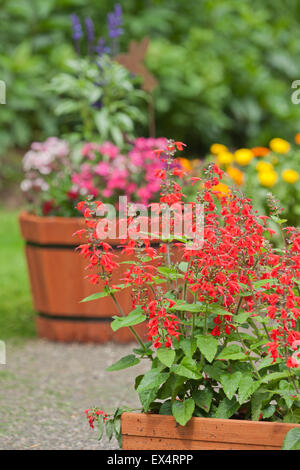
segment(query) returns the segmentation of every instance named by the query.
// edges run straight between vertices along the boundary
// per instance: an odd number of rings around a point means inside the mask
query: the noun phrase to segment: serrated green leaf
[[[240,381],[242,376],[241,372],[238,371],[232,374],[226,373],[228,374],[222,374],[220,378],[220,381],[222,385],[225,394],[229,400],[231,400],[239,386]]]
[[[260,381],[254,381],[251,375],[243,375],[242,377],[239,385],[238,398],[239,403],[242,404],[257,390],[260,385]]]
[[[188,357],[184,357],[181,362],[176,368],[172,369],[173,372],[178,375],[183,376],[187,378],[194,379],[196,380],[201,378],[201,374],[199,365],[192,358]]]

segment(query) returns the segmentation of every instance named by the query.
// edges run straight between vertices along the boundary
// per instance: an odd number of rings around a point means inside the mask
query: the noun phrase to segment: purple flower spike
[[[82,27],[79,19],[77,15],[75,14],[73,14],[69,17],[71,17],[73,32],[73,38],[75,41],[79,41],[83,35]]]
[[[83,34],[82,27],[79,19],[77,15],[75,14],[71,14],[73,15],[70,15],[72,23],[73,35],[74,36],[72,36],[75,43],[75,49],[78,55],[80,54],[80,39],[82,38]]]
[[[87,36],[88,44],[88,52],[90,56],[92,56],[94,51],[94,41],[95,37],[94,30],[94,24],[92,19],[88,17],[89,18],[85,18],[85,24]]]
[[[121,28],[122,22],[122,9],[120,4],[116,4],[118,5],[115,5],[114,11],[110,13],[108,13],[107,18],[109,37],[112,38],[116,38],[123,34],[123,29]]]

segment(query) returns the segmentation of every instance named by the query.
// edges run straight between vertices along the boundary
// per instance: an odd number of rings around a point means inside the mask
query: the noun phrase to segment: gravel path
[[[139,408],[138,398],[133,389],[134,377],[146,370],[147,364],[141,363],[137,366],[118,372],[105,372],[105,368],[127,354],[131,353],[132,345],[118,345],[111,343],[103,345],[87,345],[54,343],[40,340],[33,340],[20,345],[7,344],[7,365],[0,365],[0,449],[84,449],[117,449],[119,444],[113,439],[110,443],[106,437],[99,442],[97,438],[97,431],[90,430],[83,410],[93,406],[98,406],[106,411],[111,411],[120,404]]]

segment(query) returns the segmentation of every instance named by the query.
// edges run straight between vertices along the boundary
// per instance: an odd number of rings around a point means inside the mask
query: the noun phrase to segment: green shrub
[[[300,128],[300,108],[291,102],[291,82],[300,76],[300,32],[298,26],[300,15],[300,4],[295,0],[286,0],[283,9],[282,2],[269,0],[204,0],[200,2],[182,2],[178,0],[150,0],[146,2],[135,0],[121,2],[124,13],[124,34],[122,38],[122,50],[126,50],[131,39],[138,40],[148,34],[152,40],[147,57],[148,66],[159,80],[159,86],[155,91],[157,135],[175,135],[178,139],[189,142],[190,152],[205,152],[212,141],[217,141],[236,146],[248,146],[266,143],[275,135],[290,139]],[[97,27],[98,34],[102,34],[106,20],[106,16],[113,6],[111,1],[87,0],[2,0],[0,14],[1,27],[0,38],[0,79],[7,83],[7,105],[1,107],[0,126],[0,152],[11,146],[25,147],[34,139],[41,139],[60,132],[57,119],[50,107],[52,96],[44,92],[44,87],[56,73],[64,72],[67,59],[75,57],[72,46],[70,14],[76,12],[80,18],[91,16]],[[145,125],[139,129],[140,134],[147,135],[149,129]]]

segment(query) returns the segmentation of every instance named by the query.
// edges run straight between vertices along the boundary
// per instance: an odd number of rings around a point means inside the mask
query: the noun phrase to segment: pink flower
[[[106,142],[100,146],[99,149],[102,155],[106,155],[113,159],[119,154],[120,150],[119,148],[110,142]]]
[[[102,162],[98,163],[94,170],[95,173],[101,176],[107,177],[110,174],[111,166],[109,163],[105,162]]]
[[[102,193],[103,197],[109,198],[110,197],[113,195],[113,191],[111,189],[105,188],[107,189],[102,190]]]

